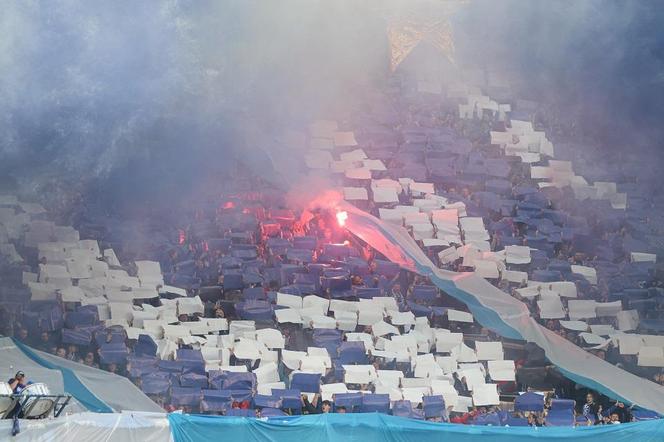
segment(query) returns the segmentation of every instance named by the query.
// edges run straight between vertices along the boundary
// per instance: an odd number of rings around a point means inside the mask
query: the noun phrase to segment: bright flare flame
[[[342,212],[337,212],[336,216],[338,223],[340,227],[344,227],[347,219],[348,217],[348,215],[346,211],[340,211]]]

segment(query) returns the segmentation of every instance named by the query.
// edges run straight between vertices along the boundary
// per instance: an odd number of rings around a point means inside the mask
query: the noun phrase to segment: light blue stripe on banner
[[[38,355],[30,348],[12,337],[12,339],[15,345],[31,359],[38,364],[46,368],[58,370],[62,373],[65,392],[71,395],[89,411],[103,413],[113,413],[114,411],[97,397],[79,380],[74,371],[50,362],[42,358]]]
[[[520,333],[502,320],[498,313],[483,305],[473,296],[467,292],[458,288],[453,281],[447,281],[440,278],[430,272],[426,272],[426,268],[417,264],[419,271],[424,274],[428,274],[433,284],[443,291],[447,294],[464,303],[469,309],[479,324],[506,338],[513,339],[522,340],[523,338]]]
[[[471,295],[455,286],[453,282],[443,280],[434,275],[430,275],[432,282],[439,288],[451,296],[465,303],[469,308],[478,322],[484,326],[507,338],[523,340],[524,339],[519,332],[504,322],[497,313],[483,306]],[[599,383],[594,380],[584,377],[565,369],[561,366],[557,366],[560,371],[568,378],[580,384],[592,389],[603,393],[613,398],[622,402],[630,403],[631,402],[605,385]]]
[[[324,414],[262,420],[253,418],[189,415],[173,413],[168,416],[174,442],[199,442],[215,440],[224,440],[248,442],[290,442],[294,441],[311,442],[363,442],[386,441],[411,442],[438,442],[447,440],[455,442],[515,442],[524,441],[552,442],[561,440],[591,442],[662,442],[664,433],[664,419],[617,425],[569,427],[499,427],[438,423],[408,419],[374,413]]]
[[[411,255],[405,247],[400,247],[401,251],[412,260],[416,269],[408,269],[430,278],[435,285],[446,293],[466,304],[473,315],[481,325],[497,333],[506,338],[522,340],[523,338],[519,332],[503,321],[499,314],[493,310],[483,305],[471,294],[458,288],[453,281],[445,280],[438,277],[433,273],[432,269],[424,265],[420,261],[420,257]],[[369,227],[380,234],[392,244],[401,246],[400,240],[393,235],[388,229],[384,229],[380,220],[367,213],[362,212],[358,209],[347,206],[349,215],[362,215],[362,221],[370,223]],[[360,234],[352,229],[349,222],[348,230],[384,254],[384,250],[373,241],[371,235],[364,234]],[[404,264],[390,259],[394,262],[402,266]],[[418,247],[418,252],[421,253]]]

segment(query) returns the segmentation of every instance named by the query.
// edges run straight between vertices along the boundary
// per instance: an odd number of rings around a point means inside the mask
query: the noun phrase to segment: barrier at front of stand
[[[325,414],[265,419],[234,417],[175,414],[168,415],[174,442],[199,442],[220,439],[247,442],[288,442],[295,441],[318,442],[354,441],[363,442],[383,441],[418,442],[437,442],[444,440],[459,442],[474,442],[555,441],[566,440],[573,441],[650,442],[661,441],[664,434],[664,419],[616,425],[568,427],[499,427],[450,424],[414,420],[375,413],[345,414]]]

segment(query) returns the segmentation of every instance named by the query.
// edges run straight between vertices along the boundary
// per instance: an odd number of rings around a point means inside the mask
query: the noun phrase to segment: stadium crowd
[[[212,324],[207,320],[226,320],[227,325],[213,334],[220,344],[218,357],[203,356],[212,333],[190,333],[170,339],[177,346],[164,348],[152,333],[137,333],[135,319],[119,325],[115,316],[101,318],[99,306],[65,299],[59,290],[53,300],[27,302],[25,273],[41,275],[39,267],[53,264],[41,250],[7,234],[4,243],[13,244],[15,255],[3,248],[3,296],[5,333],[42,351],[125,376],[167,410],[250,416],[377,411],[408,417],[465,424],[538,426],[549,425],[596,425],[628,422],[648,414],[590,390],[565,378],[535,345],[503,338],[478,324],[462,303],[433,286],[428,279],[402,269],[340,226],[335,213],[319,209],[303,217],[302,208],[289,207],[286,198],[243,169],[221,194],[212,190],[189,207],[149,221],[165,240],[141,250],[101,218],[85,212],[76,226],[82,234],[100,241],[103,250],[116,249],[122,260],[101,252],[94,258],[131,277],[141,278],[141,267],[131,261],[146,259],[157,262],[164,281],[157,285],[158,296],[133,297],[133,304],[144,312],[187,297],[196,300],[194,309],[180,309],[165,324]],[[462,228],[457,241],[427,241],[442,238],[419,233],[415,224],[399,219],[438,267],[461,272],[479,270],[477,262],[509,247],[525,246],[529,249],[522,262],[493,263],[500,273],[486,279],[526,303],[541,324],[614,365],[664,385],[663,367],[640,364],[637,353],[623,351],[615,334],[636,331],[658,335],[664,328],[661,312],[663,283],[654,261],[637,257],[656,253],[658,197],[647,193],[653,184],[634,171],[627,157],[617,170],[591,148],[580,150],[557,124],[556,157],[591,166],[583,174],[606,173],[628,195],[628,208],[616,208],[607,199],[578,199],[570,187],[539,186],[530,169],[492,142],[492,132],[507,132],[512,123],[499,112],[478,112],[471,119],[458,115],[458,101],[418,92],[407,78],[398,80],[381,98],[338,123],[345,131],[353,131],[366,156],[358,161],[378,160],[387,167],[372,169],[369,177],[333,173],[330,180],[339,187],[374,189],[371,180],[395,180],[405,177],[432,184],[433,194],[469,217],[482,217],[488,238],[475,243]],[[386,336],[412,336],[440,328],[463,337],[454,350],[437,346],[437,339],[403,344],[411,357],[405,360],[389,353]],[[425,194],[402,182],[394,202],[360,198],[350,201],[380,218],[398,206],[414,206]],[[266,329],[279,331],[283,344],[268,348],[275,352],[238,351],[244,332],[256,337]],[[531,102],[513,103],[512,120],[536,121],[534,129],[549,132],[546,115]],[[327,302],[324,313],[306,320],[303,312],[296,320],[280,317],[286,307],[308,309],[303,303],[312,295]],[[563,313],[553,316],[549,305],[536,297],[558,282],[572,283],[574,296],[555,296]],[[14,216],[28,214],[28,221],[48,220],[48,213],[9,199],[0,204]],[[586,300],[604,304],[614,313],[573,316],[574,302]],[[375,321],[362,321],[363,312],[342,302],[362,303],[364,299],[385,310]],[[478,358],[484,343],[500,342],[504,357]],[[513,361],[513,377],[496,376],[490,361]],[[493,385],[500,400],[478,401],[478,385]],[[437,369],[422,375],[425,356],[435,353]],[[369,367],[369,375],[349,376],[351,365]],[[437,390],[422,378],[444,379],[450,385]],[[256,373],[265,373],[273,388],[263,389]],[[382,372],[401,372],[395,383],[381,378]],[[223,336],[233,336],[233,344],[222,343]],[[463,360],[465,348],[475,356]],[[209,361],[223,360],[210,370]],[[454,367],[447,367],[448,358],[455,358]]]

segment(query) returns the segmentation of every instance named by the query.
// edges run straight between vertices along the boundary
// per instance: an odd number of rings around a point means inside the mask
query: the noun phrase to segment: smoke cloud
[[[467,62],[511,71],[513,79],[522,84],[523,94],[537,100],[560,103],[573,118],[595,137],[601,137],[604,144],[653,144],[662,134],[659,122],[664,114],[664,41],[660,29],[664,14],[664,3],[651,0],[628,0],[619,2],[603,0],[537,2],[522,0],[489,1],[475,0],[462,9],[456,20],[457,40],[460,56]]]
[[[183,196],[200,185],[202,177],[231,175],[232,159],[241,159],[257,172],[285,186],[289,185],[278,177],[289,176],[288,148],[278,137],[286,128],[299,128],[314,118],[343,115],[358,107],[358,100],[367,85],[381,86],[389,75],[389,55],[383,11],[388,2],[365,0],[198,0],[173,0],[93,2],[82,0],[10,0],[3,2],[0,23],[0,174],[15,177],[28,188],[53,176],[85,178],[87,189],[115,199],[152,199],[180,191]],[[656,1],[564,0],[553,2],[472,0],[463,5],[452,19],[459,65],[499,66],[510,72],[527,98],[559,101],[585,125],[618,147],[628,142],[657,147],[664,107],[664,44],[658,28],[664,17],[664,4]],[[408,9],[406,0],[388,4]]]
[[[79,0],[58,0],[48,3],[28,1],[5,1],[0,19],[0,70],[0,151],[4,172],[38,179],[55,174],[86,176],[110,183],[116,189],[150,186],[155,182],[171,181],[185,187],[192,177],[213,173],[227,173],[233,155],[251,159],[260,155],[261,146],[249,145],[248,140],[266,143],[276,131],[335,109],[353,86],[386,64],[385,39],[365,38],[378,25],[365,8],[352,2],[289,1],[283,2],[251,1],[134,1],[94,2]]]

